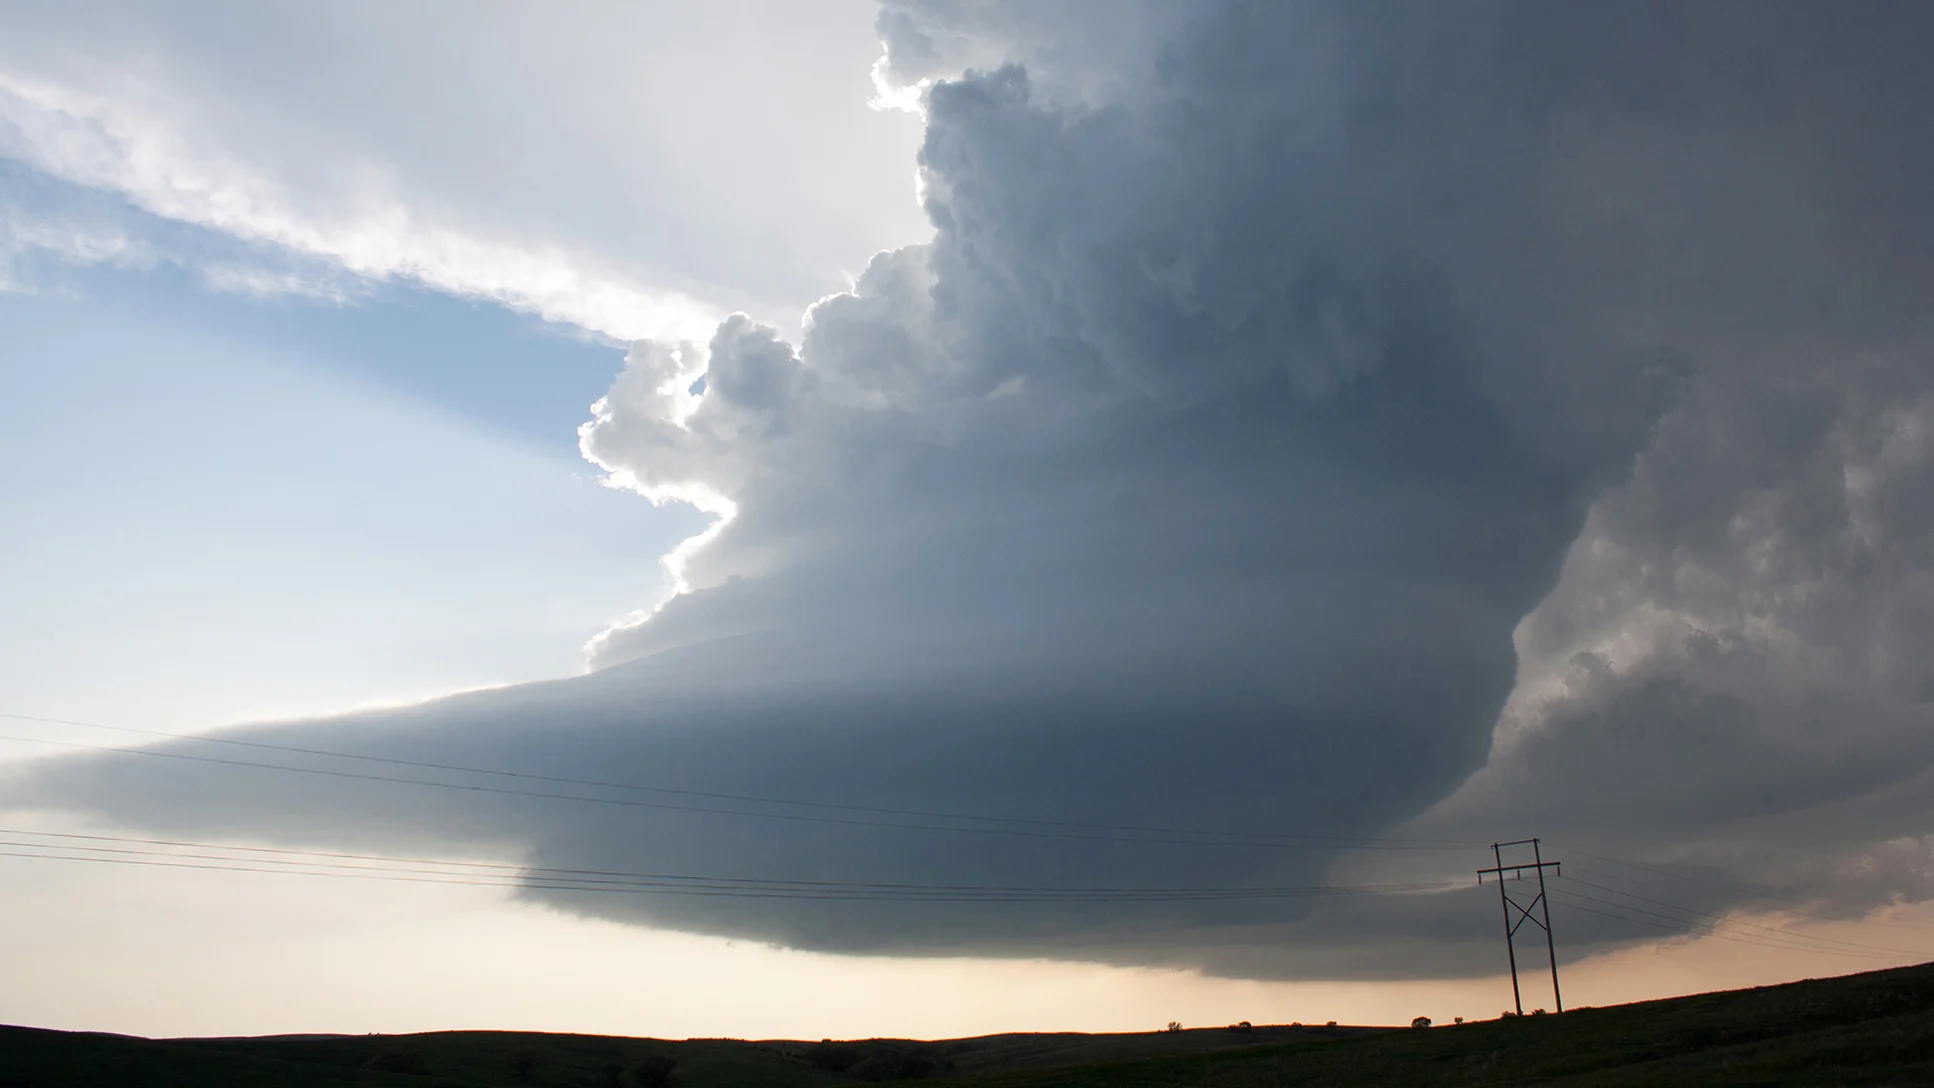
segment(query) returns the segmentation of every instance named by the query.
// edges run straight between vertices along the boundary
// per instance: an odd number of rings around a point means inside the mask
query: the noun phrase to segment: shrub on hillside
[[[530,1082],[542,1058],[537,1051],[526,1048],[513,1051],[505,1055],[505,1060],[515,1077],[521,1082]]]
[[[888,1040],[871,1040],[854,1043],[836,1043],[831,1040],[823,1040],[805,1052],[806,1061],[819,1068],[839,1072],[860,1080],[873,1082],[923,1079],[951,1072],[951,1062],[942,1049],[926,1045]]]
[[[663,1055],[653,1054],[640,1059],[633,1067],[632,1074],[633,1084],[638,1088],[670,1088],[674,1082],[673,1071],[678,1064],[676,1060]]]
[[[892,1079],[899,1080],[923,1079],[934,1074],[937,1070],[938,1063],[932,1056],[921,1050],[915,1050],[901,1056],[893,1073]]]
[[[835,1072],[845,1072],[860,1061],[863,1057],[856,1048],[848,1045],[835,1043],[829,1039],[822,1041],[810,1050],[807,1056],[809,1062],[816,1067]]]

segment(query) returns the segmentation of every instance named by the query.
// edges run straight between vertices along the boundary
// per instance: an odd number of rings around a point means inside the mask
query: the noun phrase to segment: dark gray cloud
[[[797,348],[738,318],[705,345],[642,344],[582,435],[587,455],[644,492],[726,495],[737,513],[684,567],[693,591],[600,640],[592,675],[273,731],[289,742],[408,758],[893,808],[1305,836],[1552,834],[1716,869],[1736,887],[1804,887],[1862,844],[1926,829],[1914,785],[1928,764],[1926,427],[1934,425],[1926,346],[1929,143],[1914,115],[1930,88],[1914,46],[1934,24],[1919,6],[1426,4],[893,5],[883,15],[888,81],[941,78],[928,89],[923,169],[934,242],[877,256],[853,293],[824,300]],[[1466,875],[1482,854],[1327,851],[950,832],[479,795],[198,766],[161,771],[120,756],[52,769],[19,789],[133,824],[323,843],[475,842],[548,866],[937,884],[1222,887]],[[840,951],[1022,954],[1185,966],[1260,977],[1371,977],[1492,970],[1494,907],[1476,892],[1165,904],[884,904],[538,896],[626,920]],[[1581,916],[1570,944],[1590,949],[1646,931]],[[1745,837],[1744,826],[1797,813],[1816,834]],[[1714,910],[1743,894],[1713,887],[1679,901]]]
[[[1934,385],[1923,341],[1841,347],[1828,359],[1774,345],[1735,371],[1716,370],[1666,422],[1632,478],[1600,500],[1558,586],[1520,631],[1525,665],[1491,765],[1427,820],[1490,822],[1502,811],[1542,810],[1575,841],[1593,840],[1629,853],[1698,860],[1747,873],[1771,888],[1827,897],[1848,910],[1926,893],[1928,797],[1934,757],[1934,585],[1930,585],[1929,474],[1934,465]],[[1852,888],[1828,889],[1835,874],[1864,873]]]

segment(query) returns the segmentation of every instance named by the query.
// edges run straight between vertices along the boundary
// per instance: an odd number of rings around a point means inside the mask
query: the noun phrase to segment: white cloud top
[[[850,291],[820,301],[796,342],[742,314],[697,338],[648,337],[579,436],[586,456],[646,496],[700,499],[722,516],[677,558],[686,593],[601,638],[593,675],[301,727],[302,744],[742,795],[1124,827],[1217,828],[1273,838],[1271,847],[908,829],[882,820],[826,821],[361,791],[351,816],[335,783],[278,792],[271,808],[211,771],[187,800],[126,767],[76,763],[30,787],[134,822],[193,829],[237,823],[336,842],[453,835],[517,849],[544,866],[986,886],[1278,887],[1332,879],[1337,859],[1284,841],[1405,834],[1488,840],[1531,831],[1730,872],[1744,890],[1712,898],[1725,908],[1773,889],[1808,898],[1837,859],[1873,852],[1852,908],[1923,893],[1925,863],[1876,845],[1929,831],[1921,784],[1934,771],[1928,490],[1934,151],[1918,112],[1929,95],[1920,8],[1842,10],[1781,3],[1602,9],[1543,5],[894,3],[882,13],[881,87],[915,95],[927,128],[919,160],[932,241],[880,252]],[[784,901],[601,900],[557,903],[648,923],[843,951],[1043,954],[1271,977],[1486,970],[1495,919],[1459,895],[1379,897],[1341,909],[1299,902],[922,906]],[[1575,935],[1587,947],[1633,937],[1615,924]]]

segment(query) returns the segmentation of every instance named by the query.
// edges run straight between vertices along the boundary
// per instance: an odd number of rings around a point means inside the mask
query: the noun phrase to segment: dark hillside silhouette
[[[1344,1088],[1537,1084],[1600,1088],[1661,1085],[1817,1085],[1934,1083],[1934,964],[1827,979],[1557,1014],[1516,1016],[1431,1029],[1244,1025],[1118,1034],[1028,1033],[945,1040],[754,1041],[714,1039],[678,1041],[500,1032],[452,1032],[390,1037],[333,1036],[171,1040],[0,1027],[0,1088],[87,1088],[124,1084],[155,1088],[338,1088],[391,1085],[424,1088],[508,1088],[520,1084],[633,1088],[799,1088],[921,1080],[985,1088],[1243,1088],[1304,1083]]]

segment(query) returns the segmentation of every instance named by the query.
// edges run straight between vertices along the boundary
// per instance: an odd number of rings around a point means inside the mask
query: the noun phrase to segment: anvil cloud
[[[892,2],[881,15],[885,96],[925,110],[920,168],[933,241],[876,255],[851,292],[821,300],[798,343],[738,316],[703,342],[642,342],[580,436],[586,457],[648,496],[697,496],[731,518],[680,560],[685,593],[598,638],[589,675],[263,732],[278,743],[755,796],[1064,821],[1345,839],[1514,837],[1519,828],[1732,873],[1742,888],[1811,896],[1835,867],[1866,858],[1850,912],[1925,892],[1926,775],[1932,772],[1934,379],[1927,362],[1934,147],[1917,113],[1934,93],[1920,50],[1934,17],[1917,5],[1233,3],[1063,6]],[[14,791],[139,826],[333,844],[473,842],[546,866],[927,884],[1218,887],[1321,883],[1343,872],[1467,874],[1466,856],[1420,851],[1375,864],[1321,850],[985,834],[482,797],[101,758],[53,767]],[[1304,902],[900,904],[577,896],[533,890],[568,909],[837,952],[1047,955],[1268,977],[1454,973],[1488,968],[1494,918],[1461,894]]]

